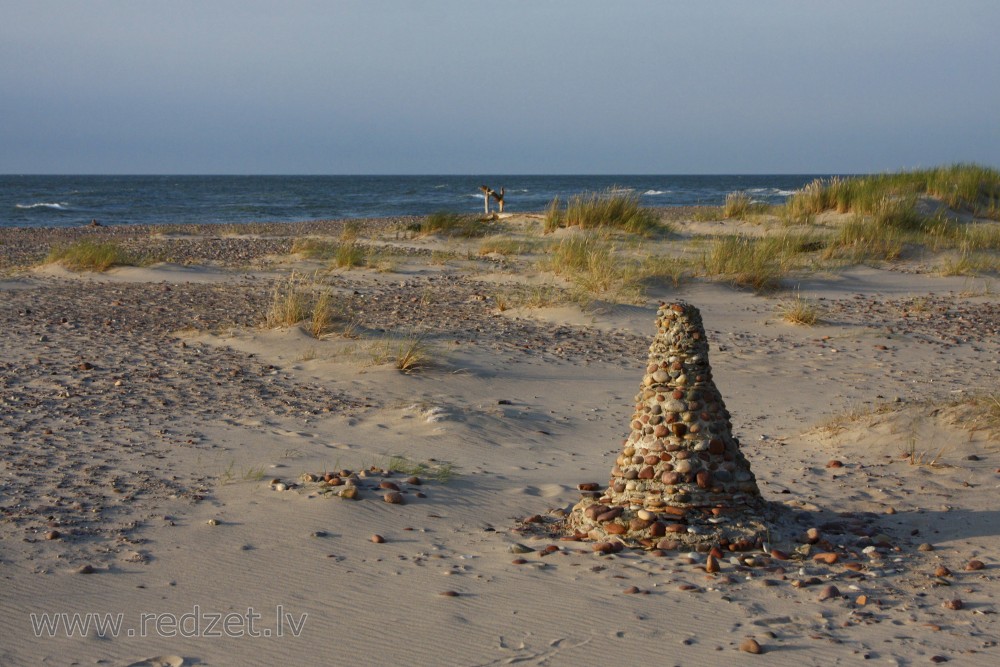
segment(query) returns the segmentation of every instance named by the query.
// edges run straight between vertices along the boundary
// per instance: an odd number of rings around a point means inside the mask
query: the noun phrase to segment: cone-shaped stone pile
[[[658,312],[657,333],[650,349],[649,360],[631,421],[631,431],[612,470],[610,485],[605,491],[585,491],[585,497],[572,511],[568,523],[579,537],[636,543],[649,547],[676,548],[701,544],[743,549],[758,545],[766,530],[763,514],[764,505],[754,476],[736,438],[732,434],[730,416],[712,378],[706,335],[698,308],[682,302],[662,306]]]

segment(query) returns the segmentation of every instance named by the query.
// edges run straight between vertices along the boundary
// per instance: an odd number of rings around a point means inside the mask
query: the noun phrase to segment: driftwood
[[[484,195],[485,212],[488,216],[490,212],[490,198],[493,198],[497,203],[498,207],[498,211],[502,213],[504,209],[504,188],[501,186],[499,193],[485,185],[481,185],[480,188]]]

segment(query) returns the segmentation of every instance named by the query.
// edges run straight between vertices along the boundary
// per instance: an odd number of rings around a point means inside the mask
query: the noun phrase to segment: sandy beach
[[[548,244],[580,233],[572,228],[542,235],[540,215],[507,215],[489,223],[491,235],[521,243],[519,250],[487,251],[483,239],[414,233],[412,218],[271,225],[0,230],[0,627],[0,665],[196,665],[281,664],[535,665],[618,664],[720,665],[997,664],[1000,531],[1000,284],[995,273],[941,276],[942,253],[915,253],[890,262],[845,263],[792,270],[775,290],[758,292],[697,274],[648,280],[638,298],[576,299],[571,281],[538,267]],[[588,482],[606,487],[633,413],[661,301],[696,305],[704,320],[714,378],[765,502],[781,509],[786,522],[766,548],[722,552],[707,569],[709,550],[624,549],[607,554],[557,528]],[[707,220],[690,210],[663,212],[674,231],[642,240],[613,239],[618,253],[694,258],[722,234],[765,236],[783,233],[777,221]],[[111,242],[152,260],[99,272],[75,271],[46,260],[52,247],[84,240]],[[322,328],[274,322],[276,297],[299,284],[334,305]],[[314,248],[346,239],[369,252],[366,265],[337,267]],[[818,322],[804,326],[783,319],[782,308],[795,298],[816,306]]]

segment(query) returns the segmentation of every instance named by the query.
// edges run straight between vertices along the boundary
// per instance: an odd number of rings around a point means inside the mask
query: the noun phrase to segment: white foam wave
[[[16,204],[15,207],[19,209],[24,209],[47,208],[59,210],[65,210],[68,205],[66,202],[61,203],[39,202],[38,203],[28,204]]]
[[[672,192],[668,190],[648,190],[642,193],[645,196],[654,196],[666,194]]]
[[[795,190],[777,190],[777,194],[781,196],[790,196],[795,194],[799,191]]]

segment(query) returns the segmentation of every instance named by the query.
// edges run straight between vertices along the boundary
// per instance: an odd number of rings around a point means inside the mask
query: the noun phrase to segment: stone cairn
[[[730,416],[713,381],[708,356],[708,343],[698,308],[683,302],[661,305],[657,319],[657,333],[650,347],[649,360],[631,421],[631,431],[612,470],[610,485],[603,493],[597,483],[579,485],[584,497],[571,511],[567,524],[577,537],[613,544],[668,549],[717,546],[729,550],[758,549],[767,533],[764,514],[767,507],[737,439],[732,435]]]

